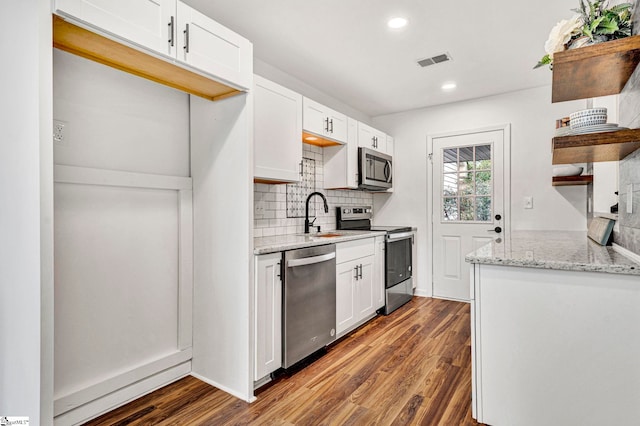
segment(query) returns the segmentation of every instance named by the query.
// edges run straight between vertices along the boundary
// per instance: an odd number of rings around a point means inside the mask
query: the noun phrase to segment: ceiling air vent
[[[452,60],[451,56],[447,53],[443,53],[438,55],[420,60],[416,63],[422,67],[425,67],[436,64]]]

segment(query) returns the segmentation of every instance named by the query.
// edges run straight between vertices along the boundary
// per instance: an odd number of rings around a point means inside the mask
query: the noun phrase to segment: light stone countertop
[[[337,243],[341,242],[386,235],[387,232],[375,231],[332,230],[334,231],[324,231],[318,234],[288,234],[284,235],[254,238],[254,254],[258,255],[314,246]],[[341,234],[335,237],[322,237],[317,235],[328,234],[334,234]]]
[[[633,275],[640,275],[640,264],[607,246],[602,246],[589,239],[585,232],[547,231],[514,231],[510,239],[504,240],[499,238],[471,253],[466,256],[465,260],[470,263],[562,270],[600,272]]]

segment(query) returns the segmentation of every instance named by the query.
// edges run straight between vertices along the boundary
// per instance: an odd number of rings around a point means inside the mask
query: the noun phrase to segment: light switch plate
[[[523,202],[525,210],[526,209],[532,209],[533,207],[533,197],[531,196],[525,196]]]
[[[626,211],[629,215],[633,213],[633,184],[628,184],[627,187],[627,207]]]

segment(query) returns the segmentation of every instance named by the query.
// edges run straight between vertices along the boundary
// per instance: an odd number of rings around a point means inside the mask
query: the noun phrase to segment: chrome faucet
[[[309,229],[311,224],[309,220],[309,207],[310,199],[315,195],[317,195],[321,197],[324,203],[324,209],[327,214],[329,210],[326,198],[325,197],[322,193],[318,192],[313,192],[307,197],[306,201],[305,218],[305,228],[304,233],[307,234],[309,233]]]

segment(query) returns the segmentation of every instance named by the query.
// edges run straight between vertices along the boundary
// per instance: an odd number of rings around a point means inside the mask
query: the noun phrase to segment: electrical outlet
[[[254,218],[259,219],[264,217],[265,209],[266,211],[266,202],[263,200],[258,200],[254,202]]]
[[[53,140],[54,144],[59,145],[68,145],[68,137],[69,127],[68,129],[69,124],[67,122],[59,120],[53,120]]]
[[[526,209],[532,209],[533,207],[533,197],[531,196],[525,196],[523,202],[525,210]]]

